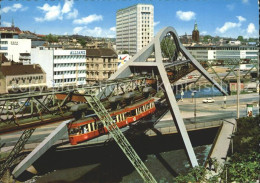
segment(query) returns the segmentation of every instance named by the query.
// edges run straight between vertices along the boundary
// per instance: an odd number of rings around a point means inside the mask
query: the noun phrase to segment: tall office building
[[[144,47],[153,39],[154,33],[154,9],[153,5],[147,4],[136,4],[138,5],[131,6],[127,8],[118,10],[117,12],[116,19],[116,47],[117,51],[121,52],[126,51],[131,55],[135,54]]]

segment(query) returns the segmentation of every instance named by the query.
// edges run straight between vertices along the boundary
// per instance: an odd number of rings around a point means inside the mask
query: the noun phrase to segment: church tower
[[[194,29],[192,32],[192,40],[195,42],[199,42],[199,32],[196,20],[195,22]]]

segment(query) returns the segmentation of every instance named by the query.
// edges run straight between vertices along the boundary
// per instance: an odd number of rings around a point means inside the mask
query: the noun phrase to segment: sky
[[[78,34],[97,37],[116,37],[116,14],[117,10],[139,3],[154,5],[154,30],[155,34],[161,29],[168,26],[174,27],[179,35],[186,34],[191,35],[196,20],[201,35],[207,35],[236,38],[240,35],[246,38],[251,37],[258,38],[259,23],[258,4],[257,0],[142,0],[65,0],[33,0],[29,1],[19,0],[14,1],[4,0],[1,3],[1,26],[11,26],[12,18],[14,19],[14,24],[22,30],[28,30],[40,34],[50,34],[65,35]]]

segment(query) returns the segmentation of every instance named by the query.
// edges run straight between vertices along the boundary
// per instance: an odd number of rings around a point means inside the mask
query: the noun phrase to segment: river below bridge
[[[25,173],[20,177],[21,181],[45,183],[63,183],[67,182],[76,183],[121,183],[139,183],[143,182],[140,176],[118,146],[113,140],[112,140],[101,145],[95,145],[84,147],[59,150],[54,148],[45,153],[39,160],[34,163],[35,168],[38,170],[39,176],[33,177]],[[158,182],[174,182],[174,177],[181,173],[185,173],[190,166],[187,157],[183,148],[182,140],[178,134],[174,134],[170,135],[161,135],[154,137],[150,137],[143,135],[128,137],[130,142],[142,160]],[[190,137],[195,151],[196,156],[200,165],[204,163],[210,150],[212,144],[217,133],[218,128],[214,128],[200,131],[189,132]]]

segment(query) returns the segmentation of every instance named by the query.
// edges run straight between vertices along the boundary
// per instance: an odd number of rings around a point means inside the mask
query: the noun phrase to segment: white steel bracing
[[[19,139],[12,150],[3,164],[1,165],[0,170],[0,178],[4,175],[5,171],[9,169],[10,168],[17,157],[17,156],[22,150],[34,131],[35,131],[35,128],[31,129],[29,129],[24,131],[22,135],[21,135]]]
[[[173,120],[183,140],[186,152],[188,156],[190,163],[193,167],[198,165],[198,163],[190,140],[184,123],[173,92],[166,71],[167,66],[163,63],[162,52],[161,44],[164,38],[171,36],[169,40],[174,41],[176,48],[173,53],[169,54],[174,56],[171,59],[171,64],[180,63],[177,59],[178,55],[182,55],[183,58],[181,60],[186,63],[192,64],[199,72],[221,92],[225,95],[228,93],[214,80],[210,76],[207,72],[193,56],[189,52],[180,42],[177,33],[174,28],[170,27],[166,27],[159,32],[152,41],[135,55],[114,74],[112,75],[111,80],[121,78],[127,77],[133,74],[132,71],[136,69],[132,68],[144,67],[144,66],[153,68],[158,69],[160,75],[164,86],[164,92],[167,100],[169,104]],[[147,60],[151,55],[155,56],[155,60],[151,62],[147,61]],[[168,52],[168,47],[166,47]]]
[[[85,97],[88,102],[88,103],[97,115],[110,134],[111,134],[114,139],[125,154],[135,168],[146,183],[155,183],[156,181],[150,172],[137,154],[131,145],[126,138],[122,133],[118,127],[116,123],[111,117],[110,115],[104,107],[103,105],[95,95],[90,95],[92,96],[87,96]]]
[[[63,122],[62,122],[56,129],[52,131],[52,133],[41,142],[31,153],[16,166],[12,173],[15,176],[13,177],[17,177],[19,176],[28,168],[40,157],[58,140],[67,132],[67,124],[71,122],[71,120],[67,120]]]

